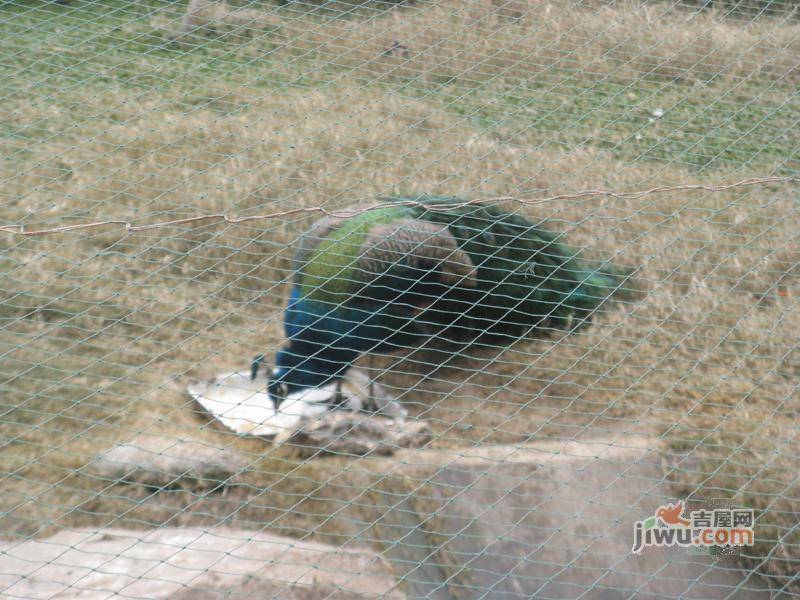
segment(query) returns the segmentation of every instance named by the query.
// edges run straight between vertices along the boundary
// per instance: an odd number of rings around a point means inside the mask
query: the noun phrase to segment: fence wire
[[[0,4],[0,244],[0,596],[11,598],[786,598],[800,596],[800,474],[797,419],[800,408],[800,240],[798,236],[800,29],[795,2],[755,0],[700,2],[569,1],[257,2],[194,0],[15,0]]]

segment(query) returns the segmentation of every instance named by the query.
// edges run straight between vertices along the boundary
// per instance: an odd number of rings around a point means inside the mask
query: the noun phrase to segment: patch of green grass
[[[132,3],[117,1],[98,3],[77,0],[66,8],[45,2],[1,8],[0,54],[8,58],[0,63],[0,97],[5,104],[47,103],[60,109],[56,115],[40,117],[34,123],[15,123],[13,112],[0,122],[0,134],[31,144],[59,133],[100,129],[124,118],[113,111],[113,101],[103,108],[104,94],[162,100],[164,111],[173,106],[185,110],[206,105],[225,112],[247,107],[241,96],[262,93],[280,93],[281,89],[325,86],[352,74],[352,68],[320,60],[319,49],[292,48],[292,40],[279,41],[265,34],[237,42],[204,38],[194,45],[174,42],[169,29],[177,27],[182,6],[157,0]],[[515,78],[489,71],[481,78],[451,74],[362,84],[382,86],[386,92],[418,98],[465,117],[465,125],[487,131],[505,143],[559,149],[595,147],[626,161],[653,161],[687,167],[696,171],[753,167],[772,173],[795,174],[800,168],[797,130],[800,125],[800,97],[794,84],[759,77],[691,84],[652,76],[631,81],[608,73],[574,72],[562,68],[543,71],[529,78]],[[310,24],[320,17],[311,9]],[[241,99],[226,100],[233,90]]]
[[[797,130],[800,126],[800,96],[794,87],[781,85],[765,90],[756,82],[743,84],[734,90],[721,86],[667,86],[645,81],[634,84],[584,77],[555,83],[535,81],[484,90],[455,85],[443,88],[435,98],[447,108],[462,115],[470,122],[504,142],[540,148],[554,147],[563,150],[592,147],[605,150],[618,159],[635,162],[649,161],[668,163],[700,172],[716,169],[761,168],[763,172],[795,175],[800,172],[800,153]],[[429,97],[428,91],[417,91],[420,96]]]
[[[6,140],[15,139],[30,144],[48,141],[56,135],[75,134],[86,136],[129,118],[138,101],[158,102],[161,110],[202,102],[202,97],[217,100],[210,92],[221,88],[258,89],[277,89],[291,80],[273,62],[271,41],[266,41],[255,48],[211,40],[195,45],[179,44],[172,39],[183,5],[155,0],[131,3],[111,0],[101,3],[78,0],[67,6],[34,2],[21,8],[17,3],[0,5],[0,83],[0,102],[6,107],[0,120],[0,133]],[[20,119],[32,106],[39,109],[31,120]],[[119,96],[126,106],[120,107]]]

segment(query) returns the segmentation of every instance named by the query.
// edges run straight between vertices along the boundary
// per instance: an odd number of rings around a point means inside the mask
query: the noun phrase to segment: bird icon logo
[[[684,508],[684,504],[682,500],[674,504],[667,504],[669,505],[659,507],[655,514],[656,517],[660,518],[663,522],[669,526],[680,526],[687,527],[690,525],[690,521],[681,516]]]

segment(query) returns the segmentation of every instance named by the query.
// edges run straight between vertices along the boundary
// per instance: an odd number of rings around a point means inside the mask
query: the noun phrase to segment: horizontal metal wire
[[[251,215],[243,217],[234,217],[224,214],[215,214],[203,215],[147,224],[136,224],[120,220],[104,220],[29,231],[22,225],[0,225],[0,232],[23,236],[37,236],[64,233],[106,227],[112,225],[123,227],[125,232],[135,232],[197,224],[207,225],[209,221],[227,224],[237,224],[274,219],[281,219],[301,214],[321,214],[327,216],[347,218],[369,211],[388,207],[388,203],[378,203],[355,209],[332,210],[319,206],[292,209],[260,215]],[[694,184],[683,184],[671,186],[661,186],[645,190],[627,192],[602,190],[586,190],[574,193],[560,194],[538,199],[529,199],[506,196],[465,200],[454,204],[448,204],[447,207],[461,207],[502,202],[512,202],[524,205],[536,205],[565,200],[578,200],[602,197],[608,197],[622,199],[635,199],[657,194],[681,191],[695,191],[720,192],[732,189],[784,183],[799,183],[800,178],[787,176],[770,176],[772,177],[750,178],[733,183],[716,185]],[[412,200],[403,200],[400,204],[407,206],[423,206],[420,202]],[[427,204],[427,208],[432,211],[438,210],[436,204]]]

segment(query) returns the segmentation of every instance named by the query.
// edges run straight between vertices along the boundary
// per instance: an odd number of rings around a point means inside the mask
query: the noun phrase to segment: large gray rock
[[[224,484],[247,465],[247,460],[231,450],[218,448],[199,441],[159,436],[142,436],[129,442],[118,445],[97,457],[87,468],[95,475],[112,481],[135,483],[157,488],[166,487],[198,490],[214,488]]]
[[[758,577],[737,567],[736,562],[682,549],[648,548],[639,556],[631,552],[634,522],[652,515],[657,506],[675,500],[667,483],[658,439],[622,438],[579,442],[546,442],[520,446],[493,446],[430,451],[402,451],[390,460],[374,461],[375,472],[395,475],[405,488],[379,486],[370,498],[375,500],[372,526],[353,535],[373,542],[393,564],[408,598],[546,598],[550,599],[703,598],[767,599],[771,597]]]
[[[403,598],[385,561],[368,549],[345,549],[270,535],[262,532],[217,528],[208,530],[164,528],[152,531],[138,531],[121,529],[64,531],[48,539],[0,544],[0,592],[5,597],[30,600],[79,598],[84,599],[136,598],[149,599],[174,598],[208,600],[234,597],[302,599]]]

